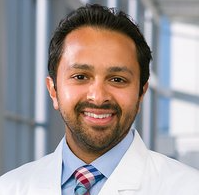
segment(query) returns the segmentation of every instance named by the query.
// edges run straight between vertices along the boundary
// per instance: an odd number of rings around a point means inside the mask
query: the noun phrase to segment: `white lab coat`
[[[98,195],[199,195],[199,173],[198,171],[160,154],[148,150],[145,146],[136,130],[134,140],[134,141],[110,177],[106,182]],[[0,177],[0,195],[61,195],[61,178],[62,156],[62,140],[54,153],[50,154],[39,160],[25,165],[6,174]]]

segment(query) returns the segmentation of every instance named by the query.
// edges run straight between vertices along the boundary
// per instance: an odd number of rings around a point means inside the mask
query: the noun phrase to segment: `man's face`
[[[55,92],[53,81],[49,76],[47,79],[47,86],[53,101],[54,108],[59,110],[66,125],[66,138],[70,148],[73,150],[81,150],[90,153],[97,153],[102,154],[117,144],[127,134],[132,123],[139,109],[139,104],[142,99],[139,95],[140,76],[139,65],[137,60],[135,44],[130,38],[120,33],[113,31],[88,27],[83,27],[73,31],[65,38],[64,51],[59,64],[57,75],[57,89]],[[144,87],[145,92],[147,88],[147,83]]]

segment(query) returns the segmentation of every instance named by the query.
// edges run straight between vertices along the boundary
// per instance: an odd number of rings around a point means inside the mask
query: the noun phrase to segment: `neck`
[[[76,143],[72,137],[71,133],[68,133],[67,131],[66,136],[66,141],[70,149],[76,156],[87,164],[89,164],[105,153],[107,151],[103,151],[97,152],[99,151],[93,151],[89,150],[84,146],[80,143],[76,141]]]

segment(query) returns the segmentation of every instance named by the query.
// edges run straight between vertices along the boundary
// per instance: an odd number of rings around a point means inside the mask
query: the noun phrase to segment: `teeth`
[[[91,117],[98,119],[101,119],[110,117],[112,114],[99,114],[99,115],[92,113],[88,112],[84,112],[85,115]]]

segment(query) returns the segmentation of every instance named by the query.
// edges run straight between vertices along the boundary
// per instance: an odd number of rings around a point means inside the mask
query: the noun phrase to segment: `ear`
[[[55,90],[54,83],[53,79],[49,76],[47,77],[46,78],[46,85],[50,96],[53,102],[53,105],[54,109],[58,110],[59,108],[57,96],[57,91]]]
[[[143,101],[144,96],[147,91],[149,84],[147,81],[143,87],[143,92],[139,99],[139,105],[138,112],[140,112],[141,106],[141,104]]]
[[[149,84],[147,81],[143,87],[143,92],[141,96],[140,97],[140,102],[142,102],[145,94],[147,91]]]

